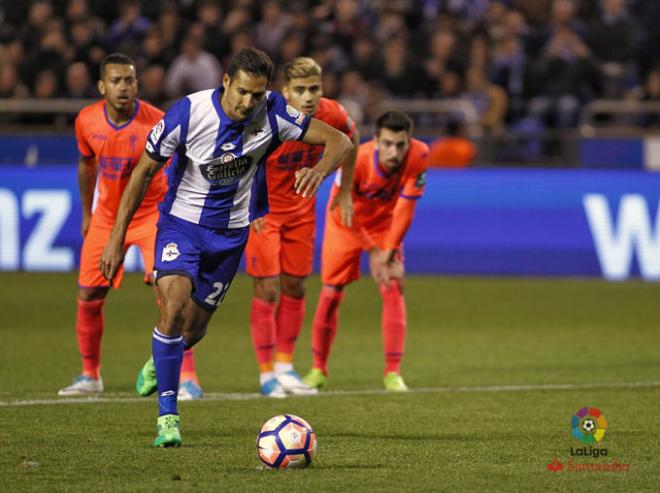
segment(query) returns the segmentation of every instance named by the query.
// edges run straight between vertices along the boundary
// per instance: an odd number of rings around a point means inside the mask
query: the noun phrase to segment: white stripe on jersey
[[[251,126],[259,132],[248,132],[243,134],[243,155],[249,155],[253,157],[253,163],[258,163],[263,157],[272,139],[272,130],[265,110],[267,106],[263,105],[262,115],[255,115],[260,123],[263,119],[263,126],[256,126],[253,122]],[[253,179],[258,167],[253,165],[245,176],[243,176],[239,182],[239,187],[236,193],[234,204],[230,212],[230,221],[228,227],[233,228],[243,227],[249,225],[249,207],[251,196]]]
[[[191,102],[185,158],[192,162],[187,163],[182,179],[178,186],[175,198],[170,209],[170,214],[193,223],[199,223],[207,195],[211,185],[203,176],[198,165],[212,159],[220,123],[220,119],[210,102],[214,89],[194,93],[188,96]],[[187,144],[192,141],[194,145]]]

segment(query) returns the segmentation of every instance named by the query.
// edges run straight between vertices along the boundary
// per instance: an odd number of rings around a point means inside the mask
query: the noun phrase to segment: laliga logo
[[[576,412],[572,417],[571,421],[572,435],[584,444],[589,446],[589,448],[584,447],[576,449],[571,448],[571,455],[576,456],[590,456],[597,458],[602,455],[607,456],[607,449],[603,448],[592,447],[603,440],[608,424],[605,418],[599,409],[592,407],[583,407]]]

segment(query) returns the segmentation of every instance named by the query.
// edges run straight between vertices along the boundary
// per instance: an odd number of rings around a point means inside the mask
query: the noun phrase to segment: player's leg
[[[79,287],[75,328],[77,341],[82,363],[82,372],[74,380],[72,384],[59,390],[58,395],[63,396],[72,396],[103,392],[103,383],[100,372],[100,364],[101,344],[104,327],[103,307],[109,288],[108,282],[103,277],[99,269],[100,259],[104,247],[110,232],[110,225],[101,225],[93,221],[83,242],[80,260],[80,268],[78,281]],[[120,269],[115,287],[121,283],[122,270]]]
[[[156,283],[160,302],[158,322],[152,333],[152,351],[158,398],[159,413],[158,422],[158,435],[152,444],[156,447],[175,447],[181,444],[180,424],[177,405],[180,374],[184,348],[183,334],[185,327],[185,316],[191,296],[196,286],[206,231],[199,226],[168,215],[162,215],[158,222],[158,231],[155,244],[155,259]]]
[[[293,356],[296,342],[301,331],[305,313],[306,280],[312,269],[315,228],[315,217],[294,221],[289,221],[283,224],[282,231],[281,257],[282,265],[281,286],[281,294],[276,316],[275,370],[278,380],[285,390],[292,394],[316,394],[317,390],[305,384],[293,367]]]
[[[326,384],[328,372],[328,361],[332,345],[337,331],[339,307],[343,299],[344,293],[344,286],[359,278],[359,264],[362,248],[360,240],[353,232],[332,220],[332,216],[328,214],[327,218],[322,251],[321,268],[321,276],[323,284],[319,297],[312,327],[312,339],[313,367],[309,374],[302,381],[311,387],[320,388]]]
[[[407,326],[406,321],[406,307],[403,292],[403,279],[395,279],[390,282],[388,286],[380,286],[380,292],[382,299],[382,334],[385,360],[384,381],[385,389],[389,391],[404,391],[409,390],[400,374],[400,366],[404,351]]]
[[[145,283],[153,285],[157,303],[160,303],[157,290],[154,283],[154,267],[155,263],[154,252],[157,229],[158,214],[131,224],[127,233],[126,242],[130,245],[137,245],[142,254],[145,268]],[[185,347],[181,369],[180,384],[178,400],[193,400],[201,398],[203,394],[195,369],[194,349]],[[137,392],[149,394],[156,390],[155,374],[153,368],[153,361],[151,357],[141,372],[142,382]]]
[[[176,447],[181,444],[180,423],[178,412],[177,397],[179,386],[179,380],[184,347],[183,336],[184,316],[192,291],[192,282],[188,276],[176,274],[170,274],[158,279],[158,287],[160,303],[159,318],[152,335],[152,352],[158,391],[158,399],[159,415],[157,425],[158,434],[153,443],[153,447]]]
[[[264,218],[264,224],[259,232],[251,229],[245,251],[247,273],[253,278],[253,296],[250,312],[250,332],[259,368],[261,393],[269,397],[280,398],[286,395],[279,382],[275,379],[274,368],[274,354],[276,327],[275,313],[279,290],[280,262],[280,226],[270,214]]]

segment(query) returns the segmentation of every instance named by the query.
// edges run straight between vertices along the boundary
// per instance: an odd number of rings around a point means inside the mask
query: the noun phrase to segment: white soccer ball
[[[582,423],[582,428],[585,432],[589,433],[595,430],[596,426],[595,421],[591,418],[586,418]]]
[[[266,421],[259,432],[257,440],[257,452],[261,461],[269,467],[281,469],[288,468],[303,468],[308,466],[312,461],[316,453],[318,445],[316,435],[307,421],[295,415],[286,414],[276,416]]]

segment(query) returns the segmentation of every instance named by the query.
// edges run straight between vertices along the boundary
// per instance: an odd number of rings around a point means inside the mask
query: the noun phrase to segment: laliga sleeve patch
[[[164,248],[162,252],[161,261],[163,262],[172,261],[176,259],[180,254],[177,243],[172,242],[167,244]]]
[[[165,128],[165,123],[163,119],[161,119],[151,131],[149,138],[149,139],[152,143],[157,144],[159,139],[161,136]]]
[[[416,184],[414,185],[418,188],[422,188],[425,185],[427,180],[426,177],[426,171],[422,171],[417,177]]]
[[[299,126],[302,125],[303,122],[305,118],[305,115],[290,105],[286,104],[286,110],[289,116],[295,119],[295,124]]]

